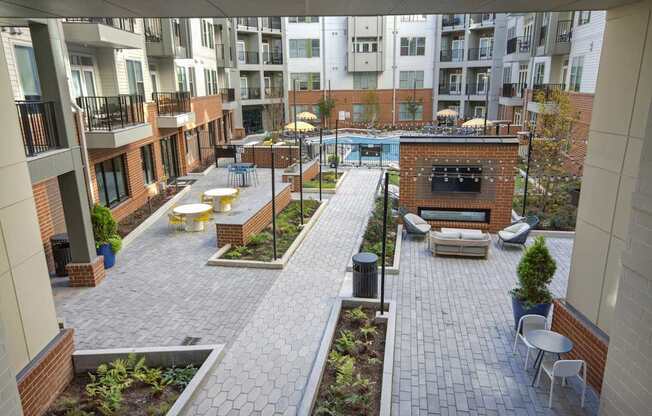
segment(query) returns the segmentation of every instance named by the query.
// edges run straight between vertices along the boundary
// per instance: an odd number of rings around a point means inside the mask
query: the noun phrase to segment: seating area
[[[486,258],[488,254],[491,241],[490,235],[479,230],[447,228],[442,228],[441,231],[435,231],[430,233],[429,242],[431,251],[433,255],[443,255],[473,257],[481,257]]]

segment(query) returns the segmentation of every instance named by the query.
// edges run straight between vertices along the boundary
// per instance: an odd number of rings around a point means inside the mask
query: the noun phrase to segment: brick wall
[[[400,205],[417,214],[419,208],[468,209],[490,210],[490,223],[435,221],[430,222],[433,227],[449,227],[479,229],[496,232],[511,224],[511,213],[514,188],[514,172],[517,161],[518,144],[495,144],[491,143],[475,144],[445,143],[420,143],[416,144],[400,143],[400,150]],[[482,192],[475,194],[433,194],[430,190],[430,182],[428,178],[433,164],[444,165],[481,164],[484,174],[495,178],[493,183],[488,179],[482,178]]]
[[[55,270],[50,239],[54,234],[65,232],[66,229],[62,203],[57,178],[52,178],[41,182],[33,184],[32,188],[36,206],[41,237],[44,248],[49,273],[54,273]]]
[[[603,335],[599,334],[579,317],[576,312],[566,306],[563,301],[555,300],[552,325],[552,330],[566,336],[572,340],[574,345],[573,350],[569,353],[564,355],[563,359],[580,359],[586,361],[587,365],[587,382],[599,393],[601,392],[604,372],[606,362],[608,347],[608,342]]]
[[[242,245],[247,243],[252,235],[259,233],[271,223],[272,219],[272,205],[271,200],[264,206],[244,224],[216,224],[218,247],[222,247],[227,244],[238,245]],[[276,195],[276,213],[281,212],[291,201],[291,188],[287,187]]]
[[[39,353],[17,377],[18,390],[20,395],[24,416],[40,416],[52,403],[71,381],[74,375],[72,356],[74,349],[74,331],[70,329],[64,329]]]
[[[104,267],[104,260],[103,256],[97,256],[95,260],[91,263],[68,263],[66,270],[68,273],[70,286],[75,287],[94,287],[103,281],[106,276],[106,273]]]
[[[262,168],[271,168],[271,151],[270,146],[246,146],[241,156],[242,162],[253,163]],[[275,160],[275,167],[283,169],[298,161],[298,146],[274,146]]]
[[[395,123],[400,124],[410,124],[412,121],[399,121],[399,109],[400,103],[409,101],[414,95],[417,101],[421,100],[423,107],[423,119],[415,122],[420,125],[424,122],[432,121],[432,89],[397,89],[396,92]],[[353,104],[365,104],[365,96],[370,92],[367,90],[337,90],[328,92],[337,103],[331,115],[330,124],[333,128],[339,111],[346,111],[352,113]],[[392,89],[382,89],[380,90],[375,90],[379,105],[378,122],[382,124],[391,124],[393,119],[392,111],[394,99]],[[296,101],[298,105],[308,104],[311,105],[316,105],[323,96],[325,91],[297,91],[296,96]]]
[[[319,173],[319,164],[316,160],[308,163],[312,164],[307,168],[304,167],[303,177],[302,179],[304,183],[316,177]],[[291,184],[291,192],[299,192],[300,188],[300,184],[299,175],[295,174],[282,174],[282,182]],[[298,170],[298,164],[297,167]]]

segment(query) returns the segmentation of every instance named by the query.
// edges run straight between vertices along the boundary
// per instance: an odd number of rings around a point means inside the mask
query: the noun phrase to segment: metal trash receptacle
[[[67,273],[65,269],[66,265],[71,262],[71,255],[69,238],[67,233],[62,233],[51,236],[50,240],[51,244],[56,276],[67,276]]]
[[[377,267],[378,256],[372,253],[362,252],[353,256],[352,262],[353,278],[353,296],[363,298],[376,298],[378,291],[378,265]]]

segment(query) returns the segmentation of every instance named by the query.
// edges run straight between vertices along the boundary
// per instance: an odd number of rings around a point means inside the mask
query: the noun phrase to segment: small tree
[[[326,124],[330,127],[330,121],[332,113],[336,105],[336,100],[325,94],[319,101],[317,105],[319,110],[322,122],[322,126]]]
[[[266,106],[266,113],[269,124],[271,128],[271,132],[268,138],[274,143],[277,141],[278,135],[282,129],[285,119],[285,113],[283,104],[270,104]]]
[[[416,121],[416,116],[420,109],[422,104],[422,100],[421,98],[417,99],[413,96],[411,97],[410,97],[406,103],[408,113],[411,115],[413,121]]]
[[[510,291],[511,295],[521,302],[527,310],[537,304],[552,302],[552,296],[547,286],[551,283],[556,269],[556,264],[549,252],[543,237],[539,235],[531,246],[527,248],[520,261],[517,268],[519,287],[515,288]]]
[[[367,123],[371,123],[376,121],[380,108],[378,96],[376,92],[371,90],[366,92],[362,98],[362,101],[364,105],[364,110],[362,116],[363,121]]]
[[[113,217],[111,211],[106,207],[96,204],[92,210],[91,217],[96,248],[104,244],[110,244],[113,252],[116,253],[122,248],[122,240],[118,233],[117,223]]]

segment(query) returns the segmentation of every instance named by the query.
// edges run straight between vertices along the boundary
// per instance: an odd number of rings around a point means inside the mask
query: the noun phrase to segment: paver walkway
[[[512,351],[514,333],[511,303],[508,292],[516,283],[515,269],[523,251],[517,248],[502,250],[494,245],[487,260],[463,258],[431,257],[425,241],[404,240],[401,252],[400,275],[388,277],[389,298],[397,301],[397,316],[394,373],[392,395],[392,415],[494,415],[537,415],[541,414],[560,415],[593,414],[597,413],[597,399],[588,395],[585,409],[580,408],[579,396],[574,389],[556,386],[552,411],[547,406],[549,383],[543,376],[540,388],[530,388],[533,370],[523,371],[524,349],[521,343],[520,356],[513,356]],[[547,239],[548,245],[558,267],[551,287],[555,296],[565,296],[573,239]]]
[[[344,278],[346,265],[365,226],[367,216],[372,206],[375,187],[379,179],[379,170],[351,170],[317,223],[264,298],[215,371],[206,380],[187,415],[263,414],[295,414],[319,347],[332,306]]]

